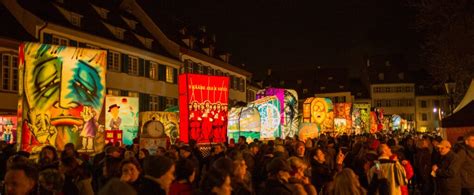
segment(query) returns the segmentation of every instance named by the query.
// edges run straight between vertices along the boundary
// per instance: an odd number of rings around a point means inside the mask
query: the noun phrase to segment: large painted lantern
[[[352,116],[352,120],[353,128],[356,134],[367,133],[371,132],[370,131],[370,104],[354,104],[353,107]]]
[[[282,138],[288,137],[292,137],[297,134],[298,130],[299,123],[298,112],[298,96],[295,90],[288,89],[270,88],[266,88],[268,89],[261,90],[257,92],[257,99],[269,96],[276,96],[280,103],[280,110],[279,108],[280,113],[281,135]]]
[[[0,140],[1,140],[8,144],[11,144],[16,142],[17,126],[17,116],[13,115],[0,115]]]
[[[280,115],[280,102],[276,96],[268,96],[257,100],[249,104],[250,107],[256,107],[260,115],[261,128],[260,135],[260,139],[274,139],[281,136]]]
[[[317,124],[318,128],[319,127],[320,131],[324,132],[333,131],[334,129],[334,119],[333,106],[332,101],[328,98],[314,98],[311,102],[311,122]]]
[[[92,153],[101,151],[104,144],[103,127],[99,127],[98,119],[101,114],[104,101],[106,85],[105,79],[107,60],[107,51],[91,49],[33,43],[22,43],[19,48],[19,89],[18,122],[18,139],[20,149],[26,151],[34,153],[39,152],[44,145],[51,145],[62,151],[66,143],[73,143],[78,147],[80,152],[87,152]]]
[[[167,144],[174,144],[179,136],[179,118],[178,113],[174,112],[160,112],[149,111],[145,112],[140,112],[140,118],[141,122],[140,123],[141,130],[140,137],[140,148],[145,148],[149,150],[151,154],[154,154],[159,147],[165,147],[166,149]]]
[[[244,136],[247,138],[247,142],[250,142],[255,139],[260,139],[261,120],[259,110],[254,107],[242,107],[240,108],[232,108],[229,113],[228,131],[227,135],[228,135],[229,140],[232,139],[237,140],[240,136]]]
[[[183,74],[179,76],[179,95],[180,117],[180,140],[186,143],[191,139],[195,140],[199,143],[212,143],[225,142],[226,140],[227,126],[227,116],[229,88],[229,78],[227,77],[192,74]]]
[[[126,145],[130,145],[133,144],[133,140],[138,134],[139,101],[138,97],[129,97],[111,96],[107,96],[106,99],[105,107],[107,110],[105,120],[105,127],[106,131],[105,142],[120,142]]]
[[[304,142],[306,142],[307,139],[312,139],[318,137],[319,133],[317,125],[314,123],[301,123],[299,129],[298,135],[300,140]]]
[[[334,111],[335,117],[334,119],[335,127],[336,132],[341,133],[345,133],[349,134],[351,133],[352,125],[351,108],[352,104],[350,103],[336,103],[334,107],[335,107]]]

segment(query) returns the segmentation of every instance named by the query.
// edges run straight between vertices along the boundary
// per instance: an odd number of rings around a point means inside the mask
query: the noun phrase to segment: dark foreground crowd
[[[1,194],[50,194],[79,195],[100,194],[127,195],[138,194],[169,195],[212,194],[225,195],[236,194],[249,195],[324,194],[351,195],[374,194],[424,194],[444,194],[448,195],[463,194],[474,195],[474,132],[470,132],[453,144],[439,137],[426,134],[413,134],[395,135],[383,134],[350,136],[344,135],[336,137],[325,135],[303,142],[296,138],[279,139],[265,143],[257,140],[247,145],[245,137],[241,137],[236,144],[232,139],[228,144],[213,145],[210,151],[203,152],[193,141],[188,145],[178,143],[167,148],[160,148],[153,156],[145,149],[140,149],[137,144],[125,147],[109,144],[105,147],[103,152],[91,157],[77,152],[73,144],[67,144],[62,152],[58,153],[54,147],[45,146],[36,160],[31,160],[30,154],[23,152],[14,152],[14,145],[0,144],[0,168]]]

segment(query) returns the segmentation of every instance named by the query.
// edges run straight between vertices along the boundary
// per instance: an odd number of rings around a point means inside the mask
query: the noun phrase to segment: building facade
[[[417,131],[423,132],[435,130],[441,126],[441,119],[445,117],[447,114],[449,106],[447,97],[442,95],[421,95],[415,97],[416,105],[416,127]]]
[[[179,45],[162,34],[156,33],[161,31],[146,12],[134,1],[121,0],[108,2],[92,0],[85,2],[66,0],[30,1],[21,0],[1,1],[2,17],[2,24],[7,24],[6,28],[23,30],[18,35],[5,33],[0,34],[0,53],[2,57],[1,82],[3,87],[0,93],[2,100],[0,104],[0,112],[12,114],[16,113],[16,109],[18,98],[18,74],[17,65],[18,47],[21,42],[27,41],[51,44],[107,50],[108,61],[106,78],[107,94],[117,96],[140,97],[140,111],[159,111],[178,105],[178,74],[185,72],[214,75],[227,76],[231,79],[230,99],[236,101],[246,101],[245,81],[251,77],[250,73],[229,64],[223,60],[197,52],[184,49]],[[190,61],[199,66],[194,69],[190,70],[188,65]],[[131,4],[139,7],[131,10]]]

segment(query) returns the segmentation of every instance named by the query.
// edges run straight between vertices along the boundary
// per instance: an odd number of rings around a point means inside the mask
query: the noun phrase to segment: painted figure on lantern
[[[80,134],[82,138],[82,149],[79,150],[79,152],[94,152],[94,139],[96,136],[96,131],[100,129],[98,121],[96,119],[96,115],[95,111],[88,107],[85,107],[81,115],[84,121],[84,125]]]
[[[191,130],[191,137],[192,139],[197,141],[201,132],[201,125],[202,119],[201,117],[202,113],[199,109],[200,106],[199,106],[197,101],[193,101],[190,105],[192,105],[192,109],[190,111],[189,118],[189,122]]]
[[[20,104],[24,105],[21,114],[22,123],[21,127],[21,150],[37,153],[45,145],[53,145],[61,152],[65,143],[72,143],[79,145],[80,132],[85,126],[84,115],[86,110],[92,110],[96,113],[94,117],[99,117],[105,94],[106,51],[71,47],[31,43],[25,43],[20,46],[20,72],[24,73],[20,75]],[[90,126],[92,132],[98,131],[97,127]]]
[[[11,120],[7,120],[4,126],[4,131],[2,137],[3,135],[3,141],[4,141],[9,144],[12,143],[13,143],[13,137],[12,139],[13,135],[12,131],[13,127],[13,124]]]
[[[204,142],[209,142],[210,140],[209,141],[211,134],[213,119],[214,121],[213,116],[211,112],[211,106],[209,101],[207,99],[204,103],[204,109],[202,115],[201,133],[199,139]]]
[[[225,129],[223,129],[225,120],[224,111],[220,108],[224,107],[218,102],[215,106],[217,110],[216,110],[214,114],[213,131],[214,141],[217,142],[225,142]]]
[[[109,107],[108,112],[111,113],[112,117],[112,118],[109,125],[110,130],[119,130],[121,129],[120,126],[122,122],[122,120],[119,115],[119,112],[120,106],[116,105],[118,104],[114,104],[110,106]]]

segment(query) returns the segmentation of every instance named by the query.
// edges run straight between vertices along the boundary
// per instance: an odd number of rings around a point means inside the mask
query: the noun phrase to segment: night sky
[[[334,0],[330,1],[308,0],[193,0],[171,0],[162,2],[160,6],[164,13],[173,15],[181,21],[195,25],[206,25],[208,32],[216,34],[218,48],[232,52],[232,64],[237,65],[244,63],[246,69],[254,73],[257,78],[263,76],[267,68],[280,69],[290,66],[295,69],[313,69],[317,66],[326,67],[345,67],[351,69],[351,76],[357,76],[358,71],[364,63],[365,56],[401,54],[410,66],[417,64],[419,53],[419,36],[414,28],[415,15],[413,10],[409,8],[405,0]]]

